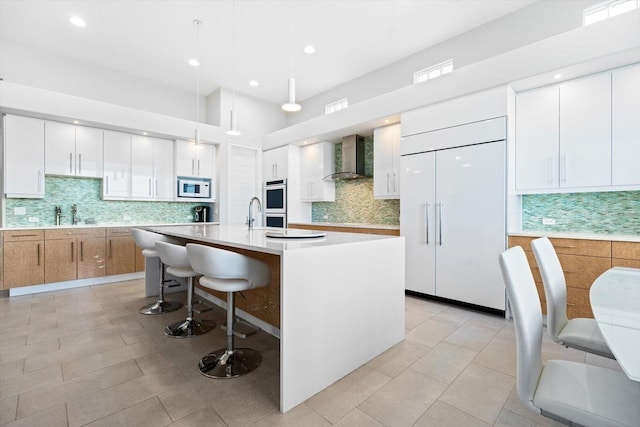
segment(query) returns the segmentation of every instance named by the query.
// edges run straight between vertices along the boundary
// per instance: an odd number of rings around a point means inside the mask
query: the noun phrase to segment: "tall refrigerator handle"
[[[430,243],[429,222],[429,214],[431,206],[431,204],[427,202],[425,210],[425,217],[426,219],[425,224],[426,228],[425,239],[427,247]]]
[[[438,204],[439,208],[439,245],[443,247],[443,210],[444,202],[443,204],[442,202]]]

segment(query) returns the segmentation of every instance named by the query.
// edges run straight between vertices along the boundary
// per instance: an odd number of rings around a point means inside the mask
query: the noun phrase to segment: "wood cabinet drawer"
[[[78,237],[76,238],[93,237],[105,237],[106,233],[106,229],[101,227],[99,228],[90,228],[68,229],[49,229],[45,230],[45,240],[53,240],[71,238]]]
[[[612,241],[612,257],[615,258],[634,260],[640,260],[640,242],[628,242]]]
[[[508,244],[509,248],[517,246],[521,246],[525,251],[531,251],[531,241],[537,238],[537,237],[514,236],[509,236],[508,239]]]
[[[27,241],[44,240],[44,230],[35,230],[10,230],[4,231],[4,241],[6,242]]]
[[[114,237],[131,236],[131,228],[127,227],[126,228],[120,227],[114,227],[112,228],[107,228],[107,229],[106,233],[107,237]]]
[[[564,273],[567,287],[574,287],[589,290],[596,278],[611,267],[611,259],[598,257],[559,254],[558,257],[562,266]]]
[[[613,258],[612,261],[612,267],[620,267],[635,268],[639,268],[640,270],[640,260],[629,259]]]
[[[597,257],[611,257],[611,242],[609,241],[574,239],[562,239],[552,238],[551,241],[557,253],[560,254],[583,255]]]

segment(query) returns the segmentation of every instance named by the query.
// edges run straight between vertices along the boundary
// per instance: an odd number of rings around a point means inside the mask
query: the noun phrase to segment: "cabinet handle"
[[[561,158],[562,165],[561,166],[561,178],[562,182],[566,183],[567,181],[567,159],[566,155],[562,155]]]
[[[80,241],[80,262],[83,262],[83,241]]]
[[[112,255],[112,240],[109,240],[108,251],[108,258],[111,259]]]
[[[390,175],[387,171],[387,193],[391,192],[390,191]]]
[[[196,175],[195,174],[195,159],[192,159],[192,174]]]
[[[11,236],[15,238],[20,237],[35,237],[38,235],[36,234],[14,234],[16,235]]]
[[[567,302],[566,304],[568,307],[572,307],[576,305],[575,303],[571,303]]]
[[[395,193],[397,192],[396,183],[396,174],[397,173],[393,172],[393,192]]]
[[[275,170],[276,164],[272,164],[272,178],[275,178],[276,177],[276,173]]]
[[[148,192],[149,196],[152,196],[152,180],[153,179],[149,178],[148,185]]]
[[[81,153],[79,153],[78,156],[78,173],[81,174],[82,172]]]
[[[200,161],[198,158],[197,163],[197,176],[200,176]]]
[[[74,242],[72,241],[70,246],[71,248],[71,263],[74,263]]]
[[[109,177],[107,174],[106,179],[105,188],[105,192],[108,196],[109,192]]]
[[[40,248],[40,243],[38,243],[37,246],[37,265],[40,266],[40,261],[41,263],[40,257],[41,259]]]
[[[430,243],[429,223],[429,215],[431,204],[427,202],[425,212],[425,225],[426,231],[425,235],[426,241],[426,245],[429,245]]]
[[[443,247],[443,209],[444,203],[441,202],[439,205],[439,245]]]
[[[276,162],[275,167],[275,173],[274,178],[277,178],[279,174],[278,169],[278,165]]]
[[[73,172],[73,153],[70,152],[69,155],[69,173],[72,174]]]
[[[158,192],[158,180],[156,177],[155,182],[155,195],[157,198]]]
[[[556,248],[558,248],[571,249],[576,248],[576,246],[574,245],[552,245]]]

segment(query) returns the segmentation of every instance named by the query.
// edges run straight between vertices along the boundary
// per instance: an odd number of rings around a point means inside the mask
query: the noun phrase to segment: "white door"
[[[123,133],[110,131],[104,131],[104,167],[103,192],[105,198],[127,198],[130,194],[130,176],[131,162],[130,141],[131,135]]]
[[[75,162],[76,152],[76,142],[75,126],[69,124],[47,121],[45,123],[45,166],[47,174],[60,175],[75,176],[76,166]]]
[[[76,142],[75,146],[76,150],[76,176],[89,177],[102,177],[103,173],[103,130],[94,128],[80,126],[76,126],[75,131]]]
[[[406,267],[406,289],[430,295],[435,295],[435,252],[436,242],[434,217],[435,185],[435,152],[424,153],[405,156],[400,159],[401,177],[403,187],[400,197],[400,219],[401,235],[405,237],[406,251],[405,259]],[[407,138],[422,138],[421,134]]]
[[[614,72],[612,76],[612,185],[640,185],[640,65]]]
[[[263,176],[265,181],[279,180],[287,178],[288,168],[288,154],[289,146],[279,148],[266,151],[263,152]]]
[[[157,200],[173,200],[176,187],[176,181],[173,170],[174,164],[174,154],[173,141],[162,139],[154,139],[154,151],[153,155],[154,175],[154,198]]]
[[[141,199],[148,199],[153,197],[153,175],[154,167],[153,163],[154,157],[154,142],[153,138],[136,135],[131,135],[131,197]]]
[[[560,88],[560,187],[585,187],[606,186],[611,184],[611,74],[604,74],[563,84]]]
[[[559,188],[559,90],[558,86],[519,93],[516,99],[516,146],[515,150],[516,164],[515,168],[516,176],[516,187],[518,191]]]
[[[215,176],[215,146],[208,144],[200,144],[193,147],[195,155],[195,176],[205,178],[209,178],[213,180]]]
[[[505,295],[503,283],[497,260],[499,255],[505,248],[505,190],[505,141],[438,151],[436,157],[436,238],[436,296],[502,310],[505,309]],[[412,174],[404,174],[403,178],[403,193],[406,189],[407,182],[404,178]]]
[[[4,133],[5,157],[5,173],[4,190],[8,197],[43,198],[45,191],[45,140],[44,136],[45,128],[43,120],[7,115],[5,119]]]
[[[258,180],[258,153],[257,148],[234,145],[229,145],[228,156],[228,190],[227,215],[228,223],[232,225],[245,225],[248,212],[249,202],[253,196],[261,197],[261,192]],[[261,215],[255,210],[253,214],[256,221],[254,225],[258,226],[261,222]]]
[[[191,177],[195,176],[195,161],[194,144],[190,142],[177,140],[175,144],[175,170],[177,176]]]

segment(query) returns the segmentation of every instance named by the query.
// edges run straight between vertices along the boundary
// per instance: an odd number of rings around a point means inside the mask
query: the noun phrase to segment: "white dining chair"
[[[500,266],[507,290],[516,333],[517,359],[517,393],[522,402],[531,409],[547,417],[568,425],[579,425],[587,427],[626,426],[640,426],[640,382],[631,381],[623,373],[602,367],[563,360],[550,360],[543,364],[541,351],[543,327],[541,307],[538,297],[535,283],[524,252],[521,247],[517,246],[502,253],[499,258]]]
[[[531,243],[532,249],[542,277],[547,307],[547,329],[550,336],[554,341],[565,346],[610,358],[615,359],[600,330],[595,319],[585,318],[578,318],[568,319],[566,310],[567,294],[565,278],[560,261],[551,242],[547,237],[535,239]]]

